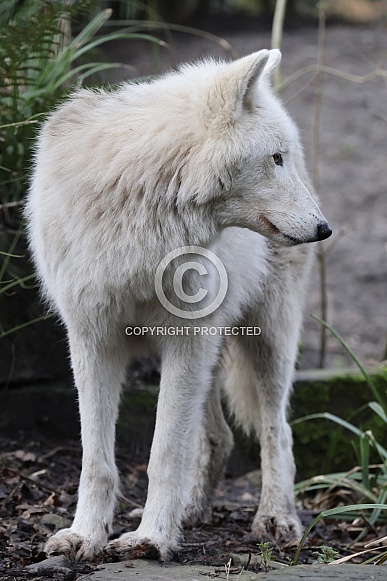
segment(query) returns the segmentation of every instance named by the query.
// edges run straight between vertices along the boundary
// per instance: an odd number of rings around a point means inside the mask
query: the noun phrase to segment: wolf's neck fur
[[[139,230],[146,229],[147,235],[160,251],[169,252],[183,246],[198,246],[207,248],[214,244],[219,238],[223,230],[214,218],[210,204],[185,203],[183,208],[177,204],[170,204],[161,208],[161,205],[146,213],[137,223]]]

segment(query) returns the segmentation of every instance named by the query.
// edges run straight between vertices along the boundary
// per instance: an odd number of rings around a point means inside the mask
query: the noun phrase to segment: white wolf
[[[297,349],[303,300],[309,271],[310,246],[302,244],[327,238],[332,232],[309,191],[297,129],[272,91],[270,77],[281,56],[278,50],[263,50],[230,63],[207,61],[185,66],[152,82],[125,85],[114,92],[80,90],[49,117],[39,136],[34,175],[26,208],[30,243],[46,297],[61,316],[67,328],[73,372],[79,396],[83,450],[83,463],[77,509],[72,526],[55,534],[47,543],[46,552],[74,552],[78,558],[92,556],[108,542],[119,485],[114,458],[115,426],[126,366],[134,356],[154,350],[161,356],[162,370],[156,424],[148,469],[149,481],[148,496],[139,528],[111,542],[117,549],[145,552],[156,549],[163,560],[177,547],[184,517],[206,517],[211,495],[233,442],[220,407],[219,385],[224,389],[232,413],[244,429],[260,437],[263,478],[261,501],[251,529],[262,536],[299,537],[301,530],[293,499],[294,466],[291,431],[285,417]],[[184,267],[185,256],[176,258],[185,289],[177,293],[174,261],[164,267],[163,290],[169,301],[188,314],[184,319],[170,312],[158,301],[154,277],[163,258],[172,251],[186,246],[213,253],[223,262],[228,278],[228,290],[220,307],[204,316],[196,315],[194,300],[207,300],[216,295],[219,277],[200,253]],[[124,329],[129,326],[170,328],[185,326],[185,335],[128,336]],[[234,324],[241,328],[261,327],[261,336],[193,333],[192,328],[220,328]],[[205,279],[207,292],[200,295]]]

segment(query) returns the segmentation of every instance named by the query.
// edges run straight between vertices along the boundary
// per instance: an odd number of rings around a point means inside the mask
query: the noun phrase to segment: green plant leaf
[[[348,477],[347,473],[340,474],[319,475],[299,483],[295,487],[296,492],[300,493],[312,490],[311,486],[318,484],[322,488],[340,487],[341,486],[352,490],[373,502],[378,502],[378,497],[372,490],[365,487],[353,478]]]
[[[325,321],[315,315],[311,317],[317,321],[330,331],[330,332],[340,343],[360,370],[372,392],[375,398],[383,409],[385,407],[385,403],[374,383],[359,360],[351,349],[342,337]]]
[[[70,47],[77,48],[82,46],[91,39],[110,17],[111,17],[112,11],[111,9],[105,9],[96,15],[82,30],[71,42]]]
[[[6,331],[0,333],[0,340],[5,337],[31,325],[48,319],[53,317],[54,315],[50,314],[48,315],[44,315],[42,316],[26,322],[12,328]]]
[[[124,39],[140,39],[147,40],[151,42],[155,43],[161,46],[165,46],[165,42],[151,35],[146,34],[134,33],[116,32],[98,38],[87,44],[78,49],[71,52],[71,62],[78,59],[81,56],[87,52],[101,45],[115,40]]]
[[[293,565],[297,565],[299,560],[299,556],[304,544],[306,539],[310,532],[313,528],[321,519],[335,515],[339,515],[356,510],[357,512],[372,509],[379,508],[382,510],[387,510],[387,504],[360,504],[356,505],[352,505],[330,509],[322,512],[318,515],[306,529],[297,548],[294,559]]]
[[[387,416],[386,412],[380,404],[376,402],[371,402],[368,404],[368,408],[369,407],[387,424]]]
[[[347,429],[356,435],[362,438],[368,437],[364,431],[339,417],[329,412],[320,412],[322,413],[311,414],[298,419],[291,422],[291,425],[295,425],[301,422],[316,419],[328,419]],[[372,443],[378,451],[380,455],[383,459],[383,461],[387,461],[387,450],[382,446],[379,443],[373,442]]]
[[[370,439],[371,438],[367,437],[367,431],[366,433],[366,437],[362,437],[359,439],[360,457],[360,463],[362,478],[363,487],[369,491],[371,490],[369,470],[370,458]]]

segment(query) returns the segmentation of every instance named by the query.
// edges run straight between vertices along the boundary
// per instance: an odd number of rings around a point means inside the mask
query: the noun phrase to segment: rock
[[[251,568],[258,564],[262,564],[263,560],[261,556],[256,554],[244,553],[233,553],[232,556],[232,560],[233,566],[239,566],[246,567],[247,563]],[[285,569],[289,566],[283,563],[272,560],[270,562],[270,569]]]
[[[98,571],[82,577],[82,581],[202,581],[207,578],[213,578],[226,579],[226,574],[219,573],[220,568],[201,566],[183,566],[175,564],[162,564],[154,561],[138,560],[119,563],[111,563],[103,565]],[[278,580],[285,581],[328,581],[332,579],[340,581],[386,581],[386,567],[380,566],[343,564],[339,565],[305,565],[283,568],[265,573],[255,573],[244,570],[238,579],[238,574],[230,574],[229,579],[237,581],[274,581]]]
[[[55,526],[55,530],[58,530],[63,528],[67,528],[71,525],[71,521],[68,519],[62,516],[58,515],[54,513],[49,513],[44,515],[43,514],[42,520],[41,518],[43,524],[50,524]]]
[[[184,566],[172,563],[164,564],[157,562],[138,559],[119,563],[110,563],[99,567],[99,570],[89,575],[82,577],[82,581],[202,581],[213,578],[226,579],[225,569],[219,574],[218,572],[222,569],[208,566]],[[255,581],[258,579],[257,574],[249,572],[243,572],[240,581]],[[237,575],[231,574],[230,581],[234,579],[237,581]]]
[[[244,477],[250,485],[260,488],[262,484],[262,471],[260,470],[255,470],[248,472]]]
[[[70,562],[68,558],[63,555],[57,555],[49,558],[43,561],[27,566],[27,570],[35,576],[45,575],[49,574],[53,576],[54,579],[64,579],[70,581],[75,578],[75,573],[70,567]]]
[[[257,581],[275,581],[279,579],[282,581],[328,581],[332,579],[339,581],[385,581],[387,576],[385,568],[381,566],[363,565],[355,565],[347,564],[335,565],[302,565],[294,567],[289,567],[285,570],[283,569],[266,573],[260,573],[256,576]]]

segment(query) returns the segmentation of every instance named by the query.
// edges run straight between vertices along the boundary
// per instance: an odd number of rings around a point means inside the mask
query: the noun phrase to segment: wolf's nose
[[[317,236],[319,241],[324,240],[330,237],[332,233],[332,231],[328,223],[324,222],[325,223],[319,223],[317,227]]]

